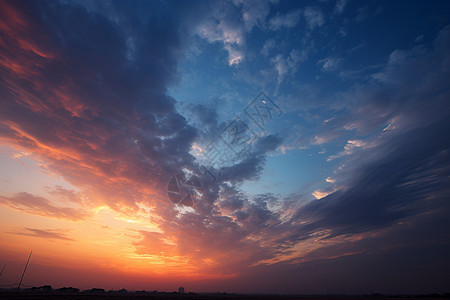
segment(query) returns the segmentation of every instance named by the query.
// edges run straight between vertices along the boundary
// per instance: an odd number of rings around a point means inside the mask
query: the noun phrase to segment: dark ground
[[[345,296],[299,296],[277,295],[248,295],[226,294],[183,294],[169,293],[147,294],[141,294],[129,293],[121,295],[109,294],[85,294],[81,293],[77,294],[46,293],[12,292],[0,292],[0,299],[78,299],[82,300],[99,299],[116,299],[120,300],[133,299],[159,299],[166,300],[170,299],[203,300],[213,299],[222,300],[231,299],[270,300],[274,299],[291,300],[297,299],[300,300],[387,300],[415,300],[450,299],[450,295],[435,295],[413,296],[363,296],[359,297]]]

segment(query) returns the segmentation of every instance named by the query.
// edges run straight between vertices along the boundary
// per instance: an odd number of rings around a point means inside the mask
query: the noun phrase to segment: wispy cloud
[[[30,228],[25,227],[8,233],[11,234],[28,236],[46,239],[47,240],[55,240],[74,241],[74,240],[66,236],[65,232],[68,230],[50,230]]]
[[[348,140],[346,145],[344,146],[344,150],[335,155],[331,155],[327,160],[328,161],[334,160],[334,159],[342,157],[346,155],[350,155],[354,153],[355,151],[368,149],[376,146],[377,144],[377,140],[373,141],[353,140]]]
[[[337,14],[341,14],[343,13],[345,8],[347,4],[347,0],[337,0],[336,3],[335,7],[334,8],[334,13]]]
[[[323,25],[324,25],[325,21],[323,13],[318,8],[308,7],[304,10],[303,14],[307,23],[308,27],[312,30]]]
[[[74,221],[81,220],[88,218],[91,214],[81,208],[76,209],[71,207],[61,207],[54,204],[46,198],[32,195],[28,193],[22,192],[10,197],[0,196],[0,204],[8,206],[16,210],[21,211],[32,214],[55,218],[65,219]]]
[[[221,43],[228,54],[228,62],[230,66],[237,65],[244,59],[245,55],[244,51],[245,35],[250,32],[256,26],[264,26],[266,17],[269,13],[270,9],[270,1],[234,1],[233,4],[224,2],[217,6],[211,3],[210,9],[214,12],[208,17],[203,16],[196,29],[196,34],[212,43],[217,42]]]
[[[285,57],[280,54],[276,56],[272,59],[275,69],[277,73],[278,80],[278,84],[282,83],[281,82],[287,74],[294,74],[297,70],[298,65],[306,60],[308,56],[308,50],[301,50],[293,49],[289,54],[289,55]]]
[[[270,19],[269,22],[269,28],[272,30],[279,30],[283,28],[291,28],[297,25],[297,24],[300,20],[301,15],[302,11],[300,10],[296,10],[283,15],[278,14]]]
[[[275,46],[276,45],[275,40],[271,39],[268,39],[264,44],[262,50],[261,48],[261,52],[264,56],[268,56],[270,52]]]
[[[341,61],[341,59],[334,57],[329,56],[318,61],[317,64],[317,65],[321,66],[322,70],[326,72],[332,72],[337,71],[340,65]]]

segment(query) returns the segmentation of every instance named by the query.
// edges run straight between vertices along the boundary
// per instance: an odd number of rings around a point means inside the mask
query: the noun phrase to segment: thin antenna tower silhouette
[[[32,251],[30,251],[30,254],[25,267],[18,286],[17,292],[19,292],[22,282],[23,278],[27,268],[29,262],[32,254]]]
[[[6,265],[6,263],[0,272],[0,278],[2,274],[4,269],[5,269]]]

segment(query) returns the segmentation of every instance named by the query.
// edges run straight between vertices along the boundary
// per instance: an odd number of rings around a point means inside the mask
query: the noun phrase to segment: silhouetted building
[[[184,294],[185,290],[184,291],[184,287],[179,287],[178,292],[178,293],[183,294]]]
[[[64,287],[59,289],[56,291],[63,293],[80,293],[80,289],[71,287]]]
[[[32,287],[31,290],[34,291],[48,292],[52,291],[52,287],[49,285],[42,285],[44,286],[36,287]]]
[[[101,294],[105,293],[105,290],[101,288],[91,288],[93,289],[83,291],[83,293],[90,294]]]

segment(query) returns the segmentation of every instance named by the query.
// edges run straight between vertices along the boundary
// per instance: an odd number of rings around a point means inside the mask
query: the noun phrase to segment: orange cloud
[[[0,204],[6,205],[16,210],[32,214],[55,218],[65,219],[74,221],[86,219],[90,214],[86,212],[81,209],[77,209],[69,207],[60,207],[55,205],[45,198],[32,195],[28,193],[22,192],[24,193],[19,193],[11,197],[0,196]]]

